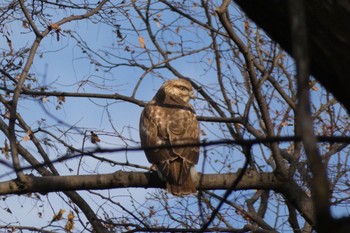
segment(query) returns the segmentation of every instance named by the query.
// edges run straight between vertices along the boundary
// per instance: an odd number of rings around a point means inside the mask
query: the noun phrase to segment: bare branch
[[[18,181],[14,180],[0,183],[0,195],[11,194],[9,193],[20,194],[34,192],[38,192],[43,194],[51,192],[78,190],[93,190],[104,189],[123,188],[127,187],[134,188],[165,188],[164,182],[160,179],[156,173],[138,172],[128,172],[118,171],[114,173],[97,175],[84,175],[62,176],[48,176],[42,177],[28,176],[25,184],[18,183]],[[283,183],[278,180],[272,173],[261,174],[256,172],[249,172],[245,175],[243,175],[239,183],[235,186],[235,190],[258,189],[274,189],[279,190]],[[230,174],[203,174],[203,180],[199,188],[202,190],[225,190],[232,186],[231,182],[238,179],[240,175],[235,173]]]
[[[309,58],[307,42],[307,35],[305,10],[302,0],[294,1],[290,0],[289,3],[293,40],[293,52],[296,60],[297,72],[298,96],[298,108],[297,115],[298,133],[301,137],[309,163],[312,175],[311,179],[313,199],[315,208],[316,224],[316,228],[321,232],[330,232],[333,228],[330,222],[332,218],[330,214],[330,200],[329,183],[326,170],[323,164],[317,145],[317,140],[314,133],[313,124],[311,116],[309,90]]]

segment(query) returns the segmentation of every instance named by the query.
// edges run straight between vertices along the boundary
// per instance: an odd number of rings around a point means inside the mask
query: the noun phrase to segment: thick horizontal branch
[[[100,190],[107,189],[124,188],[128,187],[133,188],[165,188],[164,182],[159,178],[155,172],[132,172],[117,171],[117,172],[108,174],[92,175],[55,176],[38,177],[32,176],[27,176],[25,183],[20,183],[16,180],[13,180],[0,183],[0,195],[13,194],[22,194],[36,192],[43,193],[78,190]],[[272,173],[260,173],[249,171],[243,177],[236,187],[236,190],[261,189],[270,189],[279,190],[282,184]],[[228,189],[237,177],[237,173],[227,174],[205,174],[197,173],[203,176],[200,184],[197,184],[197,188],[203,190],[221,190]]]
[[[107,174],[91,175],[55,176],[47,176],[43,177],[27,176],[24,182],[20,182],[17,180],[13,180],[0,183],[0,195],[19,194],[33,193],[34,192],[44,194],[51,192],[87,190],[98,190],[124,188],[165,188],[165,184],[158,176],[155,172],[130,172],[119,171]],[[313,207],[311,199],[301,190],[295,182],[289,182],[280,180],[272,173],[264,173],[248,170],[233,190],[250,190],[254,189],[267,190],[274,190],[275,192],[283,194],[290,203],[293,203],[301,214],[311,225],[313,222]],[[238,177],[238,173],[222,174],[204,174],[198,173],[201,183],[197,183],[197,190],[226,190],[230,188],[232,184]]]

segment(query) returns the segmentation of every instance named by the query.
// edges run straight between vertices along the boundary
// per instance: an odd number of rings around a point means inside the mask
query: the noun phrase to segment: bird
[[[157,170],[159,176],[166,184],[166,190],[170,193],[176,196],[182,196],[196,193],[196,174],[195,166],[198,162],[199,156],[200,128],[193,106],[189,103],[190,99],[194,99],[195,97],[192,85],[187,79],[171,79],[163,83],[151,101],[146,104],[141,114],[139,128],[141,142],[141,146],[144,150],[148,160]],[[175,146],[178,145],[186,145],[190,146]]]

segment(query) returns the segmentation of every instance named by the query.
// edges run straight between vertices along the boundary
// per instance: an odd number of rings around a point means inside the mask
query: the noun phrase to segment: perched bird
[[[191,83],[184,79],[173,79],[165,82],[160,88],[152,100],[146,105],[141,114],[140,121],[140,130],[141,146],[145,148],[145,153],[149,162],[155,165],[160,176],[166,183],[167,191],[175,195],[179,196],[196,193],[196,172],[194,166],[197,164],[199,156],[199,140],[199,125],[193,107],[189,104],[189,100],[195,97]],[[161,146],[160,148],[147,149],[147,148]],[[192,145],[181,147],[175,145],[187,145]]]

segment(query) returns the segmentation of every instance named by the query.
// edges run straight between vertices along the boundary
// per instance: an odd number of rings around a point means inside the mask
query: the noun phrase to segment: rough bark
[[[0,183],[0,195],[13,194],[19,194],[37,192],[43,194],[60,191],[83,190],[95,190],[119,188],[131,187],[138,188],[165,188],[165,183],[158,177],[156,173],[142,172],[130,172],[118,171],[114,173],[98,175],[61,176],[47,176],[41,177],[27,176],[24,183],[14,180]],[[273,173],[259,173],[255,171],[247,171],[237,185],[234,190],[248,190],[252,189],[271,190],[282,193],[287,198],[290,203],[294,204],[296,208],[309,223],[313,224],[312,202],[310,198],[302,191],[294,181],[282,181],[276,177]],[[203,177],[200,179],[201,183],[197,183],[197,190],[216,190],[220,189],[225,190],[231,186],[233,181],[237,179],[238,175],[236,172],[231,174],[203,174]]]
[[[156,173],[140,172],[130,172],[119,171],[107,174],[91,175],[54,176],[47,176],[41,177],[31,176],[27,176],[24,183],[17,180],[8,181],[0,183],[0,195],[13,194],[20,194],[34,192],[44,193],[61,191],[82,190],[107,189],[131,187],[137,188],[165,188],[165,184],[161,180]],[[256,172],[251,171],[243,176],[242,180],[237,185],[236,190],[259,189],[271,189],[280,190],[283,183],[276,178],[273,173],[265,173],[261,174]],[[201,179],[201,183],[197,185],[198,189],[204,190],[227,189],[237,177],[236,173],[230,174],[204,174]]]

